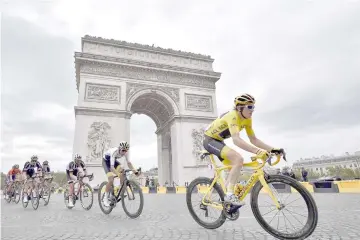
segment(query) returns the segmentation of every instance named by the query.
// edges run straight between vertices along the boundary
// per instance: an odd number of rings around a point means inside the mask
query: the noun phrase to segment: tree
[[[67,182],[67,177],[66,172],[54,172],[52,173],[53,177],[53,182],[57,183],[60,186],[64,186]]]
[[[5,175],[2,171],[1,174],[1,190],[3,190],[5,185],[6,173]]]
[[[288,166],[284,166],[281,171],[282,172],[288,172],[289,173],[291,168]]]
[[[308,180],[314,180],[318,179],[321,175],[315,171],[312,170],[314,169],[310,169],[310,171],[308,171],[308,177],[307,175]]]

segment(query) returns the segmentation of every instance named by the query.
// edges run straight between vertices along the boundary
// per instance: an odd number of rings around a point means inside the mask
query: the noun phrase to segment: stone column
[[[189,149],[184,149],[183,146],[183,141],[185,141],[188,139],[180,138],[183,136],[181,126],[181,122],[177,121],[174,121],[170,128],[171,134],[171,140],[172,162],[172,166],[173,172],[172,177],[174,182],[180,185],[182,185],[184,181],[183,180],[183,169],[182,158],[187,156],[185,155],[184,157],[184,152],[189,151]]]
[[[164,181],[163,168],[163,159],[162,148],[162,144],[163,138],[161,133],[159,133],[157,134],[157,138],[158,158],[158,181],[160,185],[162,185]]]

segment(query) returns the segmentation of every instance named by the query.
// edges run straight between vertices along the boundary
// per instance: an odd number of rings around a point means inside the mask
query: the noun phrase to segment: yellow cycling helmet
[[[238,105],[255,104],[255,99],[252,95],[248,94],[244,93],[246,94],[243,94],[239,96],[235,97],[234,102],[235,108]]]

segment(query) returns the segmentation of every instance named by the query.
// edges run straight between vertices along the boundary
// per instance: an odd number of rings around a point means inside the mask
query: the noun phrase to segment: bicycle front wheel
[[[28,205],[28,198],[27,191],[25,191],[25,187],[24,185],[21,191],[21,196],[23,208],[26,208]],[[25,200],[26,197],[26,202]]]
[[[9,198],[5,198],[5,199],[7,203],[10,203],[13,197],[13,191],[14,193],[13,185],[8,193],[7,189],[8,188],[4,189],[5,193],[5,197],[7,196]]]
[[[37,210],[39,205],[39,192],[37,188],[33,188],[31,192],[31,199],[32,205],[34,210]]]
[[[126,185],[123,190],[121,194],[122,202],[122,206],[125,213],[131,218],[137,218],[142,212],[144,203],[144,199],[142,190],[138,183],[132,180],[127,180]],[[138,207],[134,207],[134,212],[131,212],[130,207],[125,203],[125,199],[127,199],[131,204],[135,203],[136,200],[139,200],[139,205]]]
[[[14,194],[14,201],[17,205],[19,203],[21,196],[21,189],[22,189],[20,185],[16,185],[15,187]]]
[[[210,178],[204,177],[200,177],[193,180],[189,185],[187,189],[186,196],[186,200],[188,209],[191,215],[196,222],[203,227],[209,229],[214,229],[218,228],[223,225],[226,220],[226,217],[223,210],[218,211],[219,215],[218,217],[213,217],[209,217],[209,213],[214,212],[210,210],[218,210],[210,206],[204,205],[202,202],[203,195],[198,196],[196,197],[195,194],[200,192],[205,193],[199,186],[205,186],[205,191],[207,190],[207,186],[211,186],[212,181]],[[216,193],[220,196],[215,199],[207,199],[208,203],[210,204],[214,203],[220,206],[224,200],[225,195],[219,184],[215,184],[212,189],[212,193]],[[211,223],[201,219],[199,215],[204,215],[204,219],[208,220],[209,218],[213,219]],[[192,203],[192,200],[196,198],[197,199],[197,203]]]
[[[282,175],[269,175],[266,180],[266,181],[279,202],[282,209],[277,209],[275,205],[266,210],[267,213],[263,216],[260,212],[261,206],[258,204],[261,203],[258,199],[260,195],[268,196],[268,193],[261,194],[260,192],[263,187],[259,180],[254,186],[251,193],[251,207],[254,215],[260,225],[271,235],[280,239],[304,239],[312,234],[317,225],[318,219],[318,210],[315,202],[311,194],[307,191],[308,190],[297,181],[290,177]],[[290,207],[290,204],[297,202],[299,199],[303,199],[305,203],[303,206]],[[289,232],[288,228],[293,227],[299,223],[305,226],[296,228],[295,232]],[[264,219],[269,217],[265,215],[275,211],[277,211],[273,217],[268,218],[272,220],[269,223]],[[285,190],[286,194],[290,194],[286,197],[279,197],[280,188]],[[277,227],[275,228],[269,224],[275,219],[277,215]],[[281,221],[285,224],[286,229],[278,229]],[[273,204],[272,199],[265,201],[268,206],[263,206],[268,208],[269,204]],[[286,217],[284,213],[289,213],[292,217]],[[302,221],[299,220],[300,216],[307,218]],[[279,193],[275,188],[277,182]],[[298,209],[301,213],[293,212]],[[289,204],[285,203],[289,198]],[[307,212],[303,209],[307,207]],[[292,187],[294,191],[290,191]],[[295,200],[291,199],[293,198],[298,198]],[[307,213],[307,216],[303,215]],[[293,219],[293,222],[289,221]]]
[[[91,208],[93,204],[93,190],[91,186],[89,184],[85,183],[82,187],[80,194],[80,201],[83,208],[83,209],[87,210],[91,209]],[[84,200],[89,200],[89,203],[85,203],[87,202]]]
[[[44,206],[47,206],[49,202],[51,194],[51,190],[50,186],[44,186],[43,189],[42,193],[42,197],[44,201]]]
[[[66,186],[66,188],[64,192],[64,201],[65,205],[68,209],[72,209],[73,208],[75,204],[74,203],[75,203],[74,199],[74,195],[73,197],[73,201],[72,199],[73,202],[73,206],[69,206],[69,194],[70,196],[69,191],[69,186]]]

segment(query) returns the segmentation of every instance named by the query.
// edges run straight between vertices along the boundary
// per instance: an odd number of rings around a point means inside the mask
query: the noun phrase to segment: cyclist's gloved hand
[[[266,150],[260,149],[257,151],[257,157],[262,159],[265,160],[269,157],[269,154]]]
[[[283,155],[284,160],[286,161],[286,156],[285,152],[283,148],[273,148],[271,151],[271,153],[273,153],[277,155],[281,155],[279,154]]]

